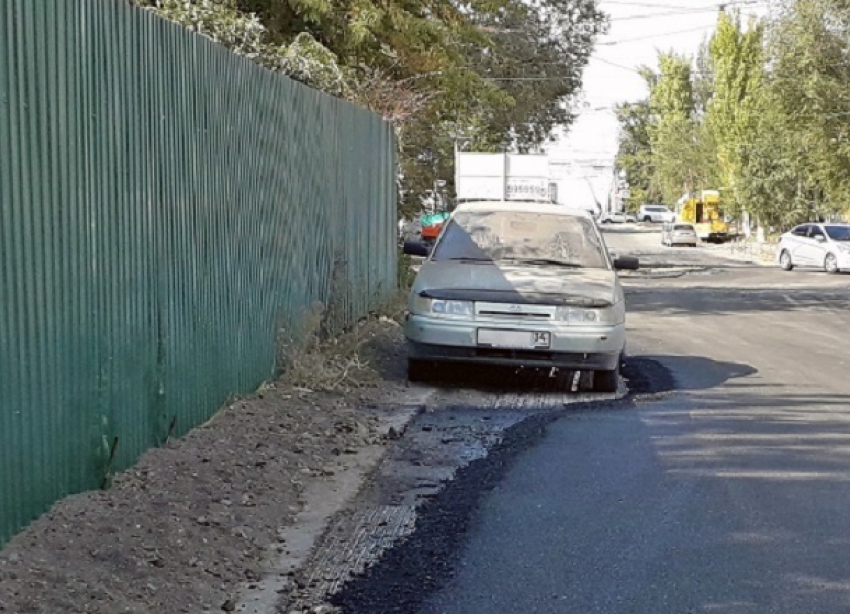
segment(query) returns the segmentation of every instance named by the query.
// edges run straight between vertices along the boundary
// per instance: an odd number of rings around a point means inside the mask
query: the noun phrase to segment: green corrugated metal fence
[[[121,0],[4,0],[0,5],[0,544],[65,494],[98,487],[107,471],[127,468],[143,451],[208,419],[229,395],[251,391],[273,373],[276,329],[294,324],[309,305],[330,300],[333,279],[339,277],[344,317],[350,322],[393,292],[395,281],[395,166],[392,130],[377,116],[289,81]]]

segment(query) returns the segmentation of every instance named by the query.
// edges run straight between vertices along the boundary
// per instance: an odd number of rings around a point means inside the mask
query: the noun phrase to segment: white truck
[[[508,201],[557,202],[557,183],[551,180],[548,156],[528,154],[503,154],[456,152],[456,174],[455,183],[457,202],[482,201]]]

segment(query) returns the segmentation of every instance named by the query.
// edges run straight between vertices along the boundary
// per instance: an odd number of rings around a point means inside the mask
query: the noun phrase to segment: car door
[[[805,224],[792,229],[791,234],[790,249],[793,263],[796,265],[807,266],[811,264],[811,255],[809,233],[811,229],[811,224]]]
[[[822,266],[825,260],[829,247],[826,235],[821,226],[817,225],[811,225],[808,237],[808,243],[806,248],[808,253],[809,263],[814,266]]]

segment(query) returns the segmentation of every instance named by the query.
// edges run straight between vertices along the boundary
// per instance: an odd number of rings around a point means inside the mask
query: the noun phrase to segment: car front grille
[[[497,303],[476,302],[475,307],[475,312],[477,316],[504,319],[509,319],[521,321],[533,321],[538,322],[551,320],[555,318],[556,307],[547,305],[525,304]]]

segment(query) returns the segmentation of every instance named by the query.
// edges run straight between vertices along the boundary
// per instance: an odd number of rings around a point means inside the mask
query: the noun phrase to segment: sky
[[[572,205],[582,207],[592,206],[595,200],[605,203],[612,182],[613,162],[617,149],[618,127],[613,108],[617,103],[638,101],[646,98],[648,93],[643,80],[636,71],[639,66],[657,67],[657,52],[672,50],[695,57],[702,42],[713,33],[721,4],[740,10],[743,17],[750,15],[763,16],[768,13],[770,0],[728,0],[722,3],[718,0],[599,0],[599,8],[610,16],[610,31],[598,41],[593,55],[583,77],[582,112],[566,134],[558,133],[558,140],[547,148],[550,159],[555,162],[560,173],[559,200],[575,199]]]

